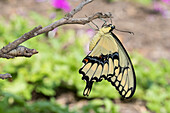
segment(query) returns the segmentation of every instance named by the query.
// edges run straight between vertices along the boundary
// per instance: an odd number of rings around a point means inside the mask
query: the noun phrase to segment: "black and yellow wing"
[[[110,25],[105,26],[99,30],[99,31],[94,37],[90,44],[90,47],[89,47],[91,51],[83,60],[84,65],[80,68],[79,73],[83,75],[82,79],[87,81],[86,82],[86,86],[83,92],[84,96],[88,96],[90,93],[93,83],[94,82],[99,82],[103,80],[103,78],[111,83],[118,90],[120,95],[124,98],[128,98],[132,97],[135,91],[136,87],[136,79],[134,69],[131,61],[129,56],[127,52],[120,41],[116,36],[115,34],[111,32],[114,28],[114,26],[110,24]]]

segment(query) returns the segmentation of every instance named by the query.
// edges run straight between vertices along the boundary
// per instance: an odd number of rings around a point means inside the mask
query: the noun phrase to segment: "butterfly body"
[[[82,79],[87,81],[86,82],[86,86],[84,92],[83,91],[84,96],[88,96],[90,93],[94,82],[99,82],[103,80],[104,79],[110,82],[118,90],[120,95],[124,98],[128,98],[132,97],[135,91],[136,87],[136,82],[135,73],[130,58],[127,53],[125,49],[115,34],[112,33],[112,30],[116,27],[110,24],[109,25],[103,26],[94,37],[90,43],[89,48],[90,52],[83,60],[84,65],[80,68],[79,73],[83,75]]]

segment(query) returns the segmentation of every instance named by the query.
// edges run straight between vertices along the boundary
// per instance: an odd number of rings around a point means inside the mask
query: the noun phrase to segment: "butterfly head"
[[[106,25],[108,24],[103,24],[105,25],[102,25],[101,31],[104,33],[108,33],[113,31],[115,29],[115,25],[110,24]]]

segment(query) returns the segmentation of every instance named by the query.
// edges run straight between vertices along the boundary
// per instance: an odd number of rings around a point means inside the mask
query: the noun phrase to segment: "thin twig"
[[[87,4],[93,1],[94,0],[85,0],[81,2],[77,7],[67,14],[66,18],[71,18],[78,12]]]

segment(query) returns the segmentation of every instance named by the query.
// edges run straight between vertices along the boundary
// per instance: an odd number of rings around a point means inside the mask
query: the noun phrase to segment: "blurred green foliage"
[[[148,5],[152,3],[154,0],[121,0],[123,1],[136,2],[144,5]],[[110,2],[108,3],[119,1],[117,0],[106,0],[108,2]]]
[[[88,104],[79,109],[70,110],[68,106],[62,106],[54,100],[57,95],[56,91],[63,87],[71,91],[76,92],[76,97],[83,97],[83,91],[85,86],[85,82],[81,80],[81,76],[78,71],[82,64],[81,61],[86,56],[84,47],[87,43],[88,35],[85,33],[78,36],[74,30],[69,30],[65,31],[61,28],[57,28],[57,37],[46,37],[45,35],[41,35],[26,42],[23,44],[27,47],[36,49],[40,52],[30,58],[17,58],[8,60],[4,59],[1,59],[0,62],[1,67],[0,70],[1,73],[12,73],[12,80],[0,80],[0,111],[6,111],[6,113],[19,113],[17,112],[25,113],[29,112],[34,113],[68,113],[72,112],[76,113],[79,112],[88,113],[91,111],[98,113],[103,112],[108,113],[117,113],[120,107],[116,105],[110,100],[120,98],[119,94],[111,84],[107,81],[103,81],[99,83],[95,83],[92,90],[91,95],[87,98],[99,98],[97,99],[88,100]],[[162,60],[156,63],[148,60],[143,57],[137,53],[134,53],[131,55],[134,66],[136,72],[137,80],[137,89],[133,98],[146,101],[146,105],[149,110],[159,113],[163,113],[170,112],[169,105],[170,107],[170,75],[169,77],[170,69],[170,62],[166,60]],[[7,24],[4,19],[1,19],[0,24],[0,43],[1,47],[18,38],[24,33],[28,32],[33,23],[22,17],[16,16],[11,19]],[[44,26],[50,24],[52,21],[34,13],[31,13],[30,17],[33,21],[43,25]],[[50,98],[50,100],[43,98],[37,98],[37,100],[33,100],[33,92],[44,95],[46,97]]]
[[[170,112],[168,107],[166,107],[170,105],[170,83],[170,75],[169,77],[170,69],[170,62],[164,59],[165,60],[161,60],[158,62],[152,62],[146,59],[145,59],[138,54],[134,54],[132,55],[136,57],[131,59],[135,59],[134,61],[135,65],[135,69],[137,77],[137,87],[136,98],[139,98],[146,101],[147,102],[146,105],[151,111],[154,111],[160,113],[165,113]]]
[[[152,0],[132,0],[139,3],[140,3],[144,5],[148,5],[152,3],[154,1]]]

